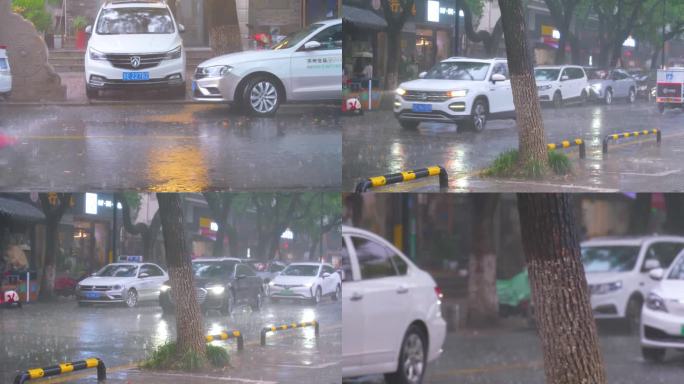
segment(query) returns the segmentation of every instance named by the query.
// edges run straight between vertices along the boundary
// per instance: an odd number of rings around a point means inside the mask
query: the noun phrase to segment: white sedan
[[[341,293],[341,280],[340,276],[331,265],[323,263],[293,263],[289,265],[277,276],[269,283],[269,295],[272,300],[276,301],[279,299],[303,299],[310,300],[314,304],[318,304],[324,296],[329,296],[335,301],[339,300]]]
[[[7,56],[6,50],[6,46],[0,45],[0,99],[8,98],[11,92],[12,88],[12,77],[10,69],[9,60]]]
[[[649,276],[660,283],[651,291],[647,297],[642,310],[641,325],[641,345],[643,357],[649,361],[659,362],[663,360],[667,349],[675,349],[684,350],[684,252],[681,252],[668,270],[660,269],[652,269]]]
[[[342,19],[337,19],[318,22],[309,26],[305,29],[286,38],[269,50],[259,50],[233,53],[210,59],[200,64],[196,70],[192,85],[193,99],[198,101],[231,103],[257,116],[272,116],[283,102],[311,102],[340,101],[342,97]]]
[[[149,263],[113,263],[104,267],[90,277],[83,280],[76,286],[76,296],[80,306],[92,303],[123,303],[130,307],[134,307],[141,301],[154,301],[158,300],[161,288],[164,282],[168,280],[168,275],[162,268],[155,264]]]
[[[343,226],[342,231],[345,247],[341,256],[344,280],[343,303],[343,325],[342,338],[343,378],[383,373],[389,383],[421,383],[425,374],[427,363],[435,360],[440,356],[446,335],[446,323],[441,313],[441,291],[431,276],[416,266],[400,251],[384,239],[372,233],[359,229]]]

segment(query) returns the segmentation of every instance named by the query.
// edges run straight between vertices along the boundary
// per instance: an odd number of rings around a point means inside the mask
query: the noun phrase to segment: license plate
[[[292,295],[292,291],[289,289],[283,289],[280,293],[283,295]]]
[[[150,79],[149,74],[149,72],[124,72],[123,75],[123,80],[126,81],[145,81]]]
[[[95,299],[99,298],[99,293],[97,292],[86,292],[85,295],[86,298],[91,299]]]
[[[196,91],[197,87],[197,84],[194,80],[192,83],[192,92],[194,93]]]
[[[413,104],[412,107],[412,111],[415,112],[424,112],[422,113],[432,112],[432,105],[430,104]]]

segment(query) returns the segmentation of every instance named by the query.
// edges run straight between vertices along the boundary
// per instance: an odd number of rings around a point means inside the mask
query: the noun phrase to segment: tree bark
[[[192,352],[206,363],[206,346],[204,334],[204,327],[201,310],[195,296],[194,277],[191,258],[188,252],[184,230],[182,209],[180,195],[171,193],[157,193],[164,241],[166,258],[170,279],[171,289],[175,302],[177,334],[177,355],[182,357],[185,353]]]
[[[472,223],[473,229],[472,236],[473,251],[469,259],[467,322],[470,327],[489,327],[497,324],[499,319],[498,300],[496,285],[496,247],[494,235],[494,216],[498,210],[499,194],[472,194],[471,198],[473,210],[472,217]]]
[[[130,206],[127,201],[126,196],[122,193],[116,193],[117,200],[122,203],[122,213],[124,229],[131,235],[141,236],[143,241],[143,259],[147,261],[153,260],[153,251],[161,225],[159,215],[159,209],[155,213],[149,225],[142,223],[133,223],[130,210]]]
[[[389,0],[381,0],[384,17],[387,24],[386,30],[387,38],[387,63],[385,85],[385,89],[393,89],[398,86],[399,66],[401,59],[401,32],[407,19],[411,13],[414,6],[414,0],[398,0],[400,8],[396,12],[393,10]]]
[[[504,34],[506,43],[509,70],[519,133],[519,158],[521,167],[538,166],[545,172],[548,168],[548,154],[546,144],[546,138],[533,70],[533,63],[529,53],[524,9],[520,0],[499,0],[499,5],[501,10]]]
[[[543,349],[546,382],[550,384],[604,384],[606,380],[595,322],[593,318],[585,275],[581,260],[579,241],[569,194],[518,194],[518,204],[523,244],[527,260],[535,314]]]
[[[463,2],[462,9],[464,13],[465,33],[469,40],[475,43],[482,43],[488,56],[492,56],[495,55],[501,39],[503,35],[502,21],[501,18],[496,23],[494,28],[491,33],[484,31],[475,31],[474,27],[472,11],[466,2]]]
[[[39,295],[41,300],[51,300],[55,298],[54,291],[54,287],[56,272],[57,255],[59,248],[59,224],[63,215],[70,205],[71,197],[71,193],[65,193],[53,194],[51,203],[51,194],[41,193],[39,197],[41,208],[45,216],[46,245],[44,262],[42,266],[42,271],[39,270],[40,280],[40,286]]]

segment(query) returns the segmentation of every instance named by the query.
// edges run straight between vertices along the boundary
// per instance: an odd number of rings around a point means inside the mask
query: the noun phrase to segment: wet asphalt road
[[[630,105],[621,100],[610,106],[591,104],[584,106],[568,106],[562,109],[544,108],[543,114],[548,143],[581,138],[587,142],[587,160],[580,160],[577,147],[564,150],[570,158],[572,165],[572,175],[532,181],[522,180],[498,180],[477,176],[479,171],[489,166],[500,153],[518,146],[517,126],[514,120],[489,121],[485,132],[479,133],[457,129],[455,125],[430,123],[420,125],[417,130],[401,129],[391,111],[386,110],[367,113],[361,117],[343,117],[343,190],[348,191],[364,178],[441,164],[450,175],[449,186],[450,191],[499,191],[504,192],[527,191],[607,192],[612,191],[658,192],[684,190],[684,167],[681,161],[684,149],[684,112],[672,109],[661,116],[653,104],[642,102]],[[663,134],[662,144],[658,147],[655,136],[620,140],[617,144],[610,143],[608,155],[602,155],[601,146],[603,137],[608,134],[660,128]],[[437,180],[420,180],[376,191],[438,191]]]
[[[214,341],[215,345],[226,346],[230,355],[232,367],[222,372],[212,372],[189,374],[185,373],[139,371],[137,364],[155,347],[175,338],[175,320],[173,316],[163,317],[160,308],[154,303],[133,309],[117,306],[78,307],[73,300],[61,299],[58,303],[26,305],[23,309],[0,310],[0,382],[8,383],[13,380],[16,370],[41,367],[92,357],[101,357],[108,369],[108,383],[142,383],[149,384],[187,382],[208,383],[339,383],[341,374],[340,358],[341,350],[341,304],[326,298],[319,306],[297,303],[266,304],[260,313],[254,313],[247,307],[237,308],[231,317],[221,316],[217,311],[205,316],[205,330],[207,334],[236,329],[244,333],[245,351],[237,352],[235,341]],[[282,331],[267,335],[267,346],[261,347],[259,343],[259,333],[262,327],[305,321],[316,319],[320,322],[320,339],[315,339],[313,327]],[[80,373],[61,376],[54,382],[67,383],[92,383],[96,371],[91,369]]]
[[[0,149],[0,190],[19,191],[59,190],[64,191],[106,190],[193,191],[206,190],[287,190],[298,189],[339,190],[341,175],[341,128],[336,106],[283,106],[275,118],[253,118],[244,116],[221,105],[154,103],[146,104],[142,99],[138,104],[114,105],[32,106],[0,105],[0,135],[16,138],[13,145]]]
[[[424,384],[544,384],[545,380],[540,342],[535,331],[520,323],[515,322],[494,330],[485,330],[481,331],[465,330],[449,334],[443,347],[444,351],[440,358],[428,366]],[[621,331],[621,326],[612,322],[601,322],[599,328],[604,364],[609,384],[677,384],[682,382],[682,373],[684,369],[684,353],[669,351],[665,362],[658,364],[647,363],[641,356],[638,336],[628,335]],[[382,376],[370,376],[353,380],[345,380],[344,384],[384,384]]]

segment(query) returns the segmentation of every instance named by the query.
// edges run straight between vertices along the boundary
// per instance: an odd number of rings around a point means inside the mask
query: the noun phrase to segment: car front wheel
[[[611,89],[608,89],[605,94],[604,99],[604,103],[607,105],[611,105],[613,101],[613,93]]]
[[[322,292],[320,287],[318,287],[315,292],[313,297],[312,298],[312,304],[315,305],[319,304],[321,301],[322,296]]]
[[[407,129],[415,129],[418,127],[419,123],[418,121],[404,120],[399,120],[399,122],[402,128]]]
[[[476,100],[473,106],[470,123],[473,129],[477,132],[481,132],[485,129],[487,121],[487,108],[486,103],[482,100]]]
[[[414,325],[412,325],[405,334],[399,355],[399,360],[398,369],[395,373],[384,375],[388,384],[421,384],[423,378],[427,361],[427,348],[426,337],[421,329]]]
[[[628,101],[631,105],[632,104],[636,101],[636,93],[634,89],[633,88],[629,91]]]
[[[337,301],[340,299],[341,295],[341,286],[339,285],[337,285],[336,289],[333,295],[332,294],[332,299],[333,301]]]
[[[125,304],[130,308],[136,307],[138,303],[138,295],[136,290],[132,288],[127,291],[125,299]]]
[[[266,117],[273,116],[277,111],[280,105],[280,94],[277,84],[270,78],[262,76],[258,76],[253,79],[245,86],[242,98],[242,105],[249,110],[250,114],[261,117]]]
[[[560,92],[556,92],[553,97],[553,104],[554,108],[561,108],[563,105],[563,101],[562,96]]]
[[[234,297],[232,291],[228,290],[226,290],[226,295],[224,298],[223,306],[221,307],[220,311],[222,315],[231,315],[232,313],[234,302]]]
[[[260,292],[258,292],[252,302],[251,307],[252,311],[257,312],[261,310],[263,304],[262,297],[262,293]]]

